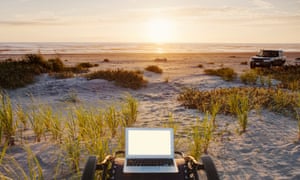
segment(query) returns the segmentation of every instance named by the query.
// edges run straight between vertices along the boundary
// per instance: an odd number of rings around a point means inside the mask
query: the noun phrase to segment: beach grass
[[[280,81],[281,82],[280,87],[283,88],[289,89],[295,91],[299,90],[300,88],[300,66],[294,65],[285,65],[285,66],[273,68],[263,68],[257,69],[257,73],[261,75],[269,77]]]
[[[247,71],[241,74],[240,77],[241,81],[245,84],[255,85],[256,84],[259,77],[258,73],[256,73],[258,72],[254,70],[250,70],[248,71]],[[262,85],[265,83],[261,82]],[[262,80],[261,77],[260,79]]]
[[[220,110],[221,104],[220,106],[219,102],[215,101],[217,102],[211,102],[211,110],[210,108],[211,119],[213,126],[216,127],[216,117]]]
[[[156,73],[161,74],[163,73],[163,71],[159,66],[155,65],[149,65],[151,66],[147,66],[145,69],[145,70]]]
[[[88,62],[83,62],[76,65],[76,67],[80,69],[81,68],[87,68],[95,67],[99,66],[96,64],[92,64]]]
[[[248,115],[250,107],[249,106],[249,102],[248,97],[244,96],[245,97],[242,97],[238,95],[232,95],[230,101],[237,101],[231,104],[235,104],[234,107],[235,108],[234,110],[238,119],[238,120],[240,127],[240,134],[245,133],[246,131],[247,126],[248,122]]]
[[[175,119],[173,114],[171,113],[168,114],[168,118],[167,120],[164,124],[164,127],[167,128],[172,128],[174,133],[174,145],[175,149],[178,148],[179,148],[180,144],[180,139],[181,141],[180,136],[178,131],[179,129],[179,122],[176,120]]]
[[[105,117],[107,125],[110,130],[111,134],[111,138],[114,138],[116,136],[117,132],[117,130],[121,122],[121,120],[119,114],[114,106],[110,106],[105,113]]]
[[[61,158],[57,163],[57,167],[68,165],[71,172],[75,173],[74,176],[80,176],[82,158],[88,154],[96,155],[100,162],[108,154],[117,148],[124,147],[124,128],[132,125],[136,122],[138,111],[138,101],[129,94],[125,94],[121,103],[115,103],[105,108],[94,108],[90,106],[77,105],[70,109],[67,114],[53,109],[51,106],[37,104],[33,98],[32,103],[29,107],[22,107],[19,105],[14,108],[12,107],[8,96],[4,98],[3,102],[5,105],[1,110],[3,112],[8,112],[9,118],[9,122],[7,120],[1,122],[1,130],[4,136],[12,136],[12,133],[5,133],[11,130],[11,122],[19,122],[18,126],[14,126],[14,132],[18,131],[23,131],[25,126],[33,130],[34,137],[37,142],[48,141],[58,145],[59,149],[63,154]],[[4,171],[6,177],[22,177],[30,179],[43,176],[42,170],[38,160],[27,146],[29,141],[23,143],[22,139],[27,137],[20,136],[20,134],[15,134],[17,141],[16,145],[26,148],[26,156],[28,161],[27,165],[30,171],[24,170],[20,165],[18,171]],[[4,141],[0,160],[7,156],[5,148],[9,144]],[[121,139],[117,144],[114,139]],[[0,163],[0,169],[5,164]],[[56,176],[59,176],[59,172],[56,172]],[[19,162],[15,161],[16,167]],[[3,122],[6,122],[5,127]]]
[[[2,138],[2,134],[5,138],[5,143],[7,143],[9,145],[14,145],[14,138],[16,133],[17,125],[17,120],[16,122],[13,118],[13,113],[12,104],[10,98],[6,93],[2,92],[1,94],[0,92],[0,132],[0,138]]]
[[[206,69],[205,68],[204,73],[208,75],[220,76],[223,80],[228,81],[233,81],[235,79],[237,75],[232,68],[221,68],[217,69]]]
[[[295,108],[297,94],[293,92],[288,91],[277,88],[246,87],[234,87],[232,88],[221,88],[210,90],[198,90],[191,88],[186,88],[179,94],[178,99],[185,107],[193,109],[198,109],[203,112],[211,108],[212,104],[212,99],[220,104],[220,113],[227,114],[235,114],[236,105],[228,104],[228,99],[233,95],[238,95],[242,97],[247,97],[249,100],[249,106],[252,110],[257,104],[261,107],[271,110],[271,111],[295,117],[294,106]],[[232,102],[237,103],[237,100]]]
[[[300,93],[298,93],[297,101],[296,105],[297,103],[297,106],[295,108],[296,115],[298,128],[298,141],[300,141]]]
[[[24,151],[26,154],[26,164],[27,168],[26,168],[16,160],[13,156],[6,154],[8,150],[9,150],[7,145],[5,145],[2,150],[0,160],[0,166],[5,174],[0,173],[0,178],[3,179],[23,179],[27,180],[32,179],[44,179],[44,175],[41,164],[40,163],[38,158],[33,152],[29,145],[26,145],[21,148],[20,151]],[[9,162],[10,163],[4,166],[3,164],[7,162]]]
[[[73,67],[66,67],[63,63],[61,59],[57,58],[47,60],[40,54],[27,54],[20,60],[15,60],[9,59],[0,62],[0,87],[7,89],[13,89],[25,86],[29,84],[34,83],[35,79],[35,76],[39,75],[43,73],[48,73],[53,76],[57,78],[67,78],[74,77],[74,73],[78,74],[79,73],[84,73],[88,72],[88,68],[86,63],[77,65]]]
[[[190,154],[197,159],[199,159],[203,153],[208,155],[208,151],[209,145],[213,137],[214,126],[208,112],[206,112],[202,120],[200,120],[200,118],[197,119],[195,124],[192,127],[191,134],[190,136],[192,140],[192,142],[190,145]]]
[[[129,94],[128,93],[125,97],[125,101],[122,106],[121,112],[122,116],[122,122],[124,127],[129,127],[133,125],[136,122],[138,113],[138,101]]]
[[[202,64],[198,64],[197,68],[198,67],[199,68],[203,68],[205,66]]]
[[[144,78],[143,75],[138,72],[134,71],[130,71],[121,69],[117,69],[115,70],[101,70],[91,73],[90,73],[85,76],[88,80],[97,79],[104,79],[109,81],[113,81],[118,85],[122,87],[134,89],[139,89],[145,86],[146,86],[147,82]]]

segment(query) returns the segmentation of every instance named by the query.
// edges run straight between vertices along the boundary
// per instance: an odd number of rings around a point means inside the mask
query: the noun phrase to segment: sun
[[[146,25],[147,25],[146,28],[148,39],[150,42],[157,43],[161,43],[168,42],[172,41],[174,32],[175,31],[174,24],[171,20],[159,18],[160,19],[152,19],[148,21]]]

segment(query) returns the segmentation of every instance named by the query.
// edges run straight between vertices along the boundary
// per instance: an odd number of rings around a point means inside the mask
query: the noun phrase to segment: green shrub
[[[5,62],[0,62],[0,87],[5,88],[13,89],[14,88],[22,87],[26,85],[34,82],[34,78],[37,73],[37,69],[36,69],[32,66],[30,66],[23,61],[19,62],[11,61],[3,61]]]
[[[155,65],[151,65],[147,67],[146,66],[145,70],[156,73],[160,74],[163,73],[163,70],[159,67]]]
[[[47,62],[41,54],[26,54],[23,59],[23,61],[29,64],[33,65],[37,65],[47,68],[48,66]]]
[[[203,68],[204,67],[203,64],[198,64],[198,66],[196,67]]]
[[[240,75],[240,77],[241,81],[245,84],[256,84],[258,77],[259,77],[255,70],[252,70],[248,71]]]
[[[88,62],[82,62],[84,63],[80,63],[76,65],[76,67],[81,68],[89,68],[94,67],[96,66]]]
[[[62,63],[61,59],[57,58],[53,59],[49,59],[48,61],[48,64],[50,71],[55,72],[59,72],[63,71],[65,67],[64,66],[63,61]]]
[[[115,70],[102,70],[91,73],[85,76],[88,80],[97,79],[104,79],[110,81],[115,81],[116,84],[126,88],[137,89],[138,89],[146,85],[147,83],[146,79],[145,81],[142,75],[134,71],[130,71],[119,69]]]
[[[23,59],[19,61],[13,61],[12,59],[8,59],[4,61],[0,62],[0,88],[11,89],[22,87],[34,82],[34,77],[43,73],[48,73],[53,76],[57,78],[66,78],[73,77],[73,73],[84,73],[88,72],[88,68],[85,67],[90,63],[83,63],[82,65],[73,67],[65,67],[62,61],[58,58],[50,59],[47,62],[42,55],[38,54],[28,54],[23,57]]]
[[[222,77],[223,80],[228,81],[233,81],[237,75],[234,71],[233,69],[229,68],[221,68],[216,70],[214,69],[206,69],[204,70],[205,74],[209,75],[213,75]]]

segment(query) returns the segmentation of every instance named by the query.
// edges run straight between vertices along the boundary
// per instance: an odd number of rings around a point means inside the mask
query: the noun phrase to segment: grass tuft
[[[138,108],[138,104],[137,100],[133,98],[130,94],[128,94],[125,99],[127,101],[123,104],[122,109],[122,117],[123,123],[125,127],[129,127],[133,125],[136,121],[137,120]]]
[[[17,123],[13,118],[13,114],[12,105],[9,96],[3,92],[1,92],[0,97],[0,132],[0,137],[2,137],[2,132],[5,138],[5,143],[9,145],[14,145],[14,137],[16,133]]]
[[[19,61],[15,61],[11,59],[8,59],[4,61],[0,62],[0,87],[7,89],[13,89],[25,86],[34,82],[35,76],[39,75],[43,73],[48,73],[53,76],[57,78],[65,78],[74,77],[74,73],[84,73],[88,72],[88,68],[90,67],[90,63],[85,63],[78,65],[74,67],[65,67],[61,59],[59,58],[49,59],[48,61],[40,54],[27,54]]]
[[[231,102],[236,104],[230,104],[228,101],[232,95],[238,95],[242,97],[247,97],[249,100],[249,105],[250,109],[251,109],[258,105],[261,107],[268,109],[272,111],[282,113],[282,114],[295,116],[294,109],[296,105],[296,98],[297,94],[295,93],[279,89],[268,88],[248,87],[235,87],[233,88],[221,88],[208,91],[202,91],[188,88],[182,91],[178,97],[178,99],[185,107],[194,109],[198,109],[203,112],[210,109],[211,105],[212,99],[220,104],[220,108],[219,112],[225,114],[235,114],[235,110],[237,107],[237,100]]]
[[[237,74],[235,73],[233,69],[229,68],[221,68],[219,69],[206,69],[204,70],[205,74],[210,75],[218,76],[222,77],[223,80],[228,81],[232,81],[236,78]]]
[[[260,75],[267,76],[270,80],[271,78],[281,81],[281,83],[280,87],[283,88],[289,89],[295,91],[300,90],[300,66],[294,65],[287,65],[285,66],[273,68],[265,68],[257,69],[257,71]]]
[[[163,73],[163,70],[159,67],[155,65],[151,65],[147,67],[146,66],[145,70],[156,73],[161,74]]]
[[[91,73],[86,75],[86,77],[88,80],[97,79],[104,79],[110,81],[116,81],[114,82],[118,85],[126,88],[137,89],[144,87],[147,83],[147,82],[148,81],[144,80],[143,75],[135,71],[131,71],[119,69],[115,70],[102,70]]]
[[[252,85],[256,84],[257,80],[259,76],[255,70],[249,70],[251,71],[247,71],[240,75],[240,77],[241,81],[245,84],[252,84]],[[263,82],[262,84],[264,84]]]
[[[191,135],[192,139],[191,148],[190,146],[191,151],[191,155],[197,159],[201,158],[200,157],[203,153],[207,154],[208,153],[208,149],[211,139],[212,141],[214,127],[209,115],[207,111],[202,121],[201,122],[198,118],[195,124],[192,128]]]

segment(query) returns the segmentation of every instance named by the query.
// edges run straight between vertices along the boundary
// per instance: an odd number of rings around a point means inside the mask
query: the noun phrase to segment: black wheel
[[[255,64],[254,63],[250,63],[250,68],[253,69],[255,68]]]
[[[209,156],[202,156],[201,158],[204,168],[204,170],[206,174],[208,180],[219,180],[219,177],[215,166],[212,160]]]
[[[97,160],[96,156],[89,156],[89,157],[84,169],[83,174],[81,179],[84,180],[93,180],[95,175]]]

